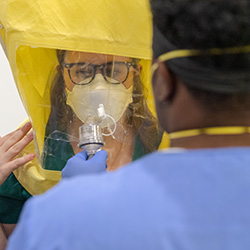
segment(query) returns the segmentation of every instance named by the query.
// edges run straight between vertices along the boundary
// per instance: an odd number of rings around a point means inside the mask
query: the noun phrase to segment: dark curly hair
[[[151,5],[153,16],[153,21],[164,37],[178,49],[195,49],[224,48],[236,46],[250,45],[250,0],[156,0],[151,0]],[[191,86],[186,85],[190,92],[205,108],[216,111],[228,109],[232,109],[236,110],[243,106],[250,108],[250,96],[249,92],[241,93],[218,93]],[[192,61],[206,68],[218,70],[222,72],[239,71],[249,71],[250,67],[250,53],[241,54],[197,57],[190,58]]]

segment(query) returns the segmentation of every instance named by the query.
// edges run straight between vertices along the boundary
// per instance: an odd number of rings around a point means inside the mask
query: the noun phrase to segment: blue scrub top
[[[63,181],[44,195],[31,198],[26,204],[19,223],[10,240],[8,250],[34,249],[39,250],[74,250],[87,249],[128,250],[137,249],[150,250],[154,249],[181,250],[219,250],[223,249],[232,250],[250,250],[250,148],[222,148],[218,149],[188,150],[175,153],[153,153],[138,160],[115,172],[95,175],[81,176]]]

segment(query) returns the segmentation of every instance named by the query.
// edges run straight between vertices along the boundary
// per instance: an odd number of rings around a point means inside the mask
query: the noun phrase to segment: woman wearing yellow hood
[[[107,164],[108,170],[113,170],[148,153],[157,149],[161,140],[161,132],[158,128],[158,124],[151,112],[153,104],[152,95],[150,90],[151,40],[151,15],[147,1],[137,0],[122,1],[110,0],[108,4],[104,1],[71,1],[66,4],[59,0],[38,0],[30,2],[29,0],[13,0],[0,2],[0,33],[3,47],[6,51],[18,90],[33,127],[35,143],[28,146],[22,153],[36,152],[38,158],[13,172],[0,188],[0,223],[5,224],[15,224],[25,200],[31,196],[45,192],[60,180],[62,169],[69,158],[82,149],[92,150],[86,140],[90,128],[100,136],[94,138],[99,148],[103,144],[109,156]]]

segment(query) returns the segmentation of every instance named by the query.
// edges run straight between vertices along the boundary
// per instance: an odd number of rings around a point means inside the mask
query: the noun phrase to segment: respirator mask
[[[116,123],[119,121],[126,110],[129,104],[133,101],[132,96],[133,86],[127,89],[123,84],[114,84],[107,82],[101,74],[96,74],[95,78],[91,82],[90,84],[84,85],[75,85],[71,92],[66,88],[67,101],[67,105],[71,107],[75,114],[84,124],[79,128],[80,134],[80,140],[79,145],[82,144],[81,141],[86,139],[86,134],[92,138],[97,144],[102,143],[103,146],[103,140],[101,139],[101,135],[107,136],[111,135],[115,132],[116,128]],[[102,128],[107,128],[111,132],[107,134],[102,132]],[[98,136],[94,140],[93,136],[94,134]]]
[[[123,84],[113,84],[106,82],[101,74],[97,74],[94,79],[90,84],[86,85],[75,85],[72,91],[66,89],[67,97],[67,103],[72,109],[78,118],[79,118],[84,124],[89,117],[98,117],[97,109],[101,103],[104,107],[106,114],[110,116],[117,122],[121,118],[125,111],[127,107],[132,101],[132,86],[127,90]],[[100,125],[104,128],[108,126],[110,121],[109,119],[105,119],[101,121]]]

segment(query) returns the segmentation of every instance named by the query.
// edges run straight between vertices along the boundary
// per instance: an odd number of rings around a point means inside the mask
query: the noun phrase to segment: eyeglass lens
[[[70,69],[70,74],[72,81],[76,84],[87,84],[91,82],[98,70],[98,67],[101,67],[101,72],[106,80],[111,83],[116,84],[121,83],[125,81],[128,75],[129,70],[125,62],[113,62],[111,63],[103,64],[102,66],[98,66],[91,64],[84,64],[86,63],[78,64],[74,64]]]

